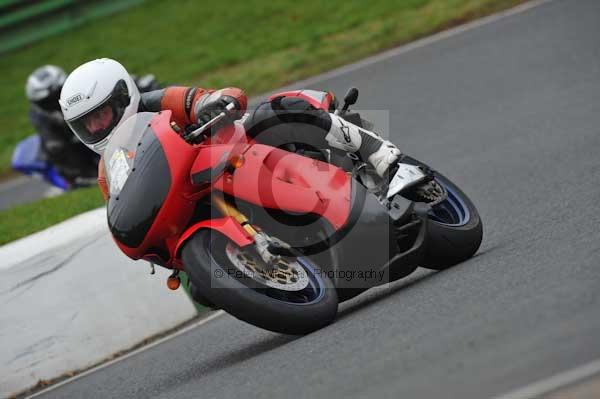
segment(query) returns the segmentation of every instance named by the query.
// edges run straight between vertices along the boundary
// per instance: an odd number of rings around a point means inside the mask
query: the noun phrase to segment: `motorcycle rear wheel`
[[[448,195],[446,199],[433,207],[428,216],[428,225],[425,254],[421,266],[429,269],[438,270],[447,269],[472,257],[478,250],[482,241],[483,233],[482,221],[476,207],[467,195],[455,184],[440,173],[434,170],[434,176],[437,183],[444,187]],[[405,157],[402,162],[428,167],[427,165],[413,158]]]

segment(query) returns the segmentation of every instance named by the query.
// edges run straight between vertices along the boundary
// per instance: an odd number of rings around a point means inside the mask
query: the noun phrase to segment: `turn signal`
[[[167,285],[169,289],[173,290],[177,290],[179,287],[181,283],[181,281],[179,277],[177,276],[170,276],[167,280]]]
[[[229,163],[232,168],[236,169],[240,167],[244,164],[245,160],[244,156],[240,154],[239,155],[235,155],[230,158]]]

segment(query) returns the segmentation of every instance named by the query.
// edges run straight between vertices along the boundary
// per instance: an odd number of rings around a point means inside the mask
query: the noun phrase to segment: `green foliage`
[[[369,2],[333,0],[327,2],[311,0],[299,3],[295,0],[264,1],[258,0],[207,3],[188,0],[159,1],[152,0],[113,16],[99,19],[77,28],[2,56],[0,65],[0,175],[7,173],[12,151],[16,142],[33,132],[27,117],[28,106],[24,96],[24,84],[29,73],[39,66],[47,63],[59,65],[69,71],[84,62],[98,57],[110,57],[119,60],[133,73],[155,73],[162,82],[205,86],[239,85],[254,94],[330,68],[431,32],[458,21],[512,5],[521,0],[377,0]]]

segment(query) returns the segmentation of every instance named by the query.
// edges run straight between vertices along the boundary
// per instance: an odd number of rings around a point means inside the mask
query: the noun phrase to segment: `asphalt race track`
[[[20,176],[0,184],[0,211],[17,205],[31,202],[40,198],[61,194],[61,190],[48,184],[40,178],[40,179],[27,176]]]
[[[528,10],[362,66],[311,84],[343,94],[350,84],[360,88],[359,108],[390,111],[392,135],[403,151],[428,162],[455,180],[474,200],[482,215],[486,235],[478,256],[450,270],[437,273],[421,270],[410,278],[367,293],[342,306],[337,322],[329,327],[304,337],[290,337],[260,330],[225,315],[163,343],[43,394],[42,398],[253,398],[257,397],[336,398],[392,397],[413,398],[481,398],[499,395],[600,358],[600,47],[600,3],[596,0],[554,0]]]

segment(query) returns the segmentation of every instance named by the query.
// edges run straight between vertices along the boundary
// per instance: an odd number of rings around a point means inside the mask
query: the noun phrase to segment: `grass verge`
[[[368,3],[340,0],[325,2],[307,1],[300,8],[295,0],[272,2],[253,0],[237,2],[234,8],[230,3],[213,3],[207,8],[192,0],[176,0],[169,2],[152,0],[113,17],[102,19],[3,56],[0,65],[0,127],[0,176],[8,173],[10,157],[15,144],[30,133],[23,87],[27,75],[40,64],[53,63],[71,70],[83,61],[104,56],[120,60],[133,73],[154,73],[163,81],[207,87],[240,86],[252,95],[322,72],[394,46],[402,44],[458,24],[519,4],[524,0],[380,0]],[[22,237],[101,204],[99,194],[92,189],[86,189],[0,212],[0,244]]]
[[[23,237],[44,229],[83,212],[100,207],[103,203],[102,196],[97,188],[91,187],[70,192],[66,194],[55,197],[43,199],[32,203],[22,205],[6,210],[0,212],[0,245]]]

